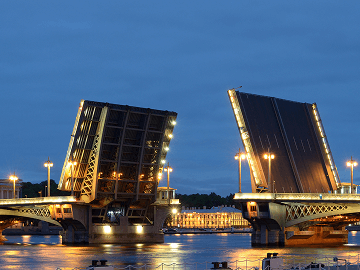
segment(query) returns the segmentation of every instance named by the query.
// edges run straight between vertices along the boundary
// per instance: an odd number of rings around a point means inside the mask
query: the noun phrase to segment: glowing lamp
[[[107,225],[103,227],[103,230],[105,234],[110,234],[111,232],[111,226]]]
[[[136,232],[139,234],[143,233],[143,226],[139,225],[137,225],[136,228]]]

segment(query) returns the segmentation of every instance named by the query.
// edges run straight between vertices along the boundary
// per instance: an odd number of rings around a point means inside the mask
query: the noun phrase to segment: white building
[[[0,179],[0,199],[13,199],[14,189],[14,182],[8,179]],[[16,181],[15,186],[15,198],[19,198],[20,197],[19,194],[21,195],[21,184],[22,180],[20,179]]]
[[[249,222],[243,218],[241,210],[237,209],[233,206],[221,206],[217,207],[213,207],[210,209],[206,209],[206,207],[198,208],[182,209],[181,213],[173,214],[172,223],[168,225],[175,227],[184,228],[240,228],[250,227]]]

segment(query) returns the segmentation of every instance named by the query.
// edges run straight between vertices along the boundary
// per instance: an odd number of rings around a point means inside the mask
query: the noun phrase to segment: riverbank
[[[201,229],[196,228],[192,229],[188,229],[180,228],[176,229],[170,228],[172,229],[164,229],[164,234],[210,234],[229,233],[250,233],[252,232],[252,228],[246,228],[236,229],[232,228],[218,229],[205,229],[199,228]]]

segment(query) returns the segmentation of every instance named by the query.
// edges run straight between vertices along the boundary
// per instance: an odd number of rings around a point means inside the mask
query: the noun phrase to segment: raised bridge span
[[[350,184],[341,182],[336,167],[317,105],[313,103],[304,103],[240,92],[230,89],[228,94],[250,169],[252,193],[237,193],[234,199],[239,201],[245,218],[249,220],[253,227],[252,240],[252,245],[299,245],[322,244],[338,244],[347,243],[348,233],[344,226],[360,221],[360,195],[352,194],[356,189]],[[264,158],[264,154],[275,157],[274,160]]]
[[[159,192],[158,186],[166,163],[166,157],[173,134],[177,116],[175,112],[85,100],[81,100],[76,116],[58,187],[58,189],[71,192],[71,197],[28,198],[0,201],[0,230],[12,224],[30,218],[37,219],[60,225],[65,229],[62,238],[63,243],[130,243],[163,242],[164,236],[161,230],[164,221],[172,206],[177,205],[179,201],[174,198],[174,189],[168,188]]]

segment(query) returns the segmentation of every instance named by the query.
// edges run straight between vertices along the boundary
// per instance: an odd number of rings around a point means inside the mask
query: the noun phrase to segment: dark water
[[[90,265],[92,259],[107,259],[112,265],[119,266],[130,265],[139,266],[145,263],[155,265],[175,263],[179,264],[190,263],[204,263],[197,265],[197,269],[206,269],[205,262],[222,261],[232,261],[248,259],[254,260],[254,266],[258,265],[257,259],[265,257],[267,252],[277,252],[282,255],[293,254],[303,254],[337,256],[356,256],[360,251],[360,232],[349,233],[349,244],[338,247],[288,248],[252,248],[250,242],[250,234],[227,234],[185,235],[165,235],[165,244],[152,244],[114,245],[106,244],[102,245],[70,246],[62,245],[60,236],[7,236],[8,241],[0,246],[0,269],[72,269],[76,267],[84,267]],[[156,269],[185,269],[184,267],[165,266]],[[186,269],[196,269],[195,265]],[[212,264],[207,264],[208,269]]]

